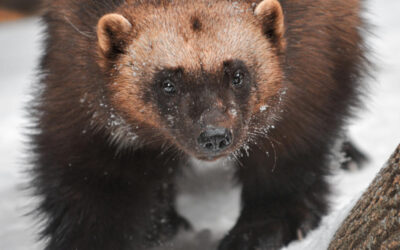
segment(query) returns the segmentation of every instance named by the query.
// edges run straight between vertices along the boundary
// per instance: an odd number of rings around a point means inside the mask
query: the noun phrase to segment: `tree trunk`
[[[344,249],[400,249],[400,144],[397,149],[388,162],[386,166],[382,169],[364,194],[350,212],[348,216],[335,234],[329,246],[329,250]]]

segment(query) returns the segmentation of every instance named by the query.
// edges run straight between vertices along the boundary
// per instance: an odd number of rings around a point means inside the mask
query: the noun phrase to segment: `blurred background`
[[[41,5],[41,1],[39,0],[0,0],[0,21],[10,21],[25,17],[25,16],[38,14],[40,11]]]
[[[35,234],[38,230],[38,225],[33,222],[32,217],[25,216],[35,202],[22,187],[27,183],[28,176],[24,171],[30,166],[27,164],[25,128],[30,123],[25,111],[27,110],[36,79],[36,70],[42,50],[42,33],[43,27],[40,21],[40,0],[0,0],[0,250],[24,250],[41,249],[35,242]],[[358,114],[358,118],[354,119],[349,129],[350,136],[359,147],[370,157],[370,161],[364,169],[351,172],[338,171],[331,179],[335,187],[335,191],[331,199],[333,205],[332,213],[324,219],[324,227],[329,227],[337,213],[358,197],[383,165],[400,141],[400,14],[400,0],[366,0],[366,10],[363,14],[373,25],[367,37],[372,52],[370,56],[378,68],[372,73],[375,79],[364,79],[370,86],[370,94],[366,101],[366,109]],[[235,215],[229,214],[203,215],[199,212],[190,214],[199,203],[220,205],[225,204],[231,206],[233,202],[225,202],[214,197],[205,195],[202,188],[201,192],[184,192],[180,200],[182,213],[188,216],[194,216],[201,226],[197,231],[215,227],[215,222],[223,220],[225,224],[230,226],[234,223]],[[293,244],[292,249],[318,249],[322,243],[309,243],[315,239],[309,237],[302,242]],[[233,199],[231,195],[226,195],[227,190],[216,187],[219,192],[225,192],[219,196]]]

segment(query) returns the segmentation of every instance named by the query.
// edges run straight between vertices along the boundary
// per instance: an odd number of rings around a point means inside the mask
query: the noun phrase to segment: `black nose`
[[[212,129],[207,129],[206,131],[202,132],[198,138],[198,143],[202,149],[209,152],[213,152],[213,153],[221,151],[229,147],[232,142],[232,136],[231,132],[227,129],[223,128],[214,128]]]

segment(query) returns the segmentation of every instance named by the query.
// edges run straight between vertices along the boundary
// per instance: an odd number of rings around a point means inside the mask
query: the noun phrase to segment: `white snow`
[[[378,0],[369,0],[368,6],[371,13],[366,16],[377,26],[374,30],[375,36],[368,38],[375,54],[374,61],[379,68],[375,75],[377,81],[367,80],[371,83],[370,98],[366,101],[368,109],[360,114],[350,127],[350,133],[356,144],[370,156],[371,161],[363,170],[351,172],[339,170],[330,180],[336,188],[331,198],[332,212],[324,218],[320,227],[312,232],[304,240],[292,243],[286,250],[314,250],[325,249],[336,229],[354,203],[371,181],[400,141],[400,17],[397,13],[400,8],[400,0],[387,0],[383,3]],[[34,70],[41,52],[40,45],[40,26],[36,18],[6,23],[0,23],[0,171],[0,250],[30,250],[41,249],[39,244],[34,244],[37,228],[29,217],[25,216],[34,202],[21,188],[26,182],[26,174],[22,173],[26,167],[26,139],[23,134],[28,121],[23,108],[29,98],[30,86],[35,80]],[[233,224],[238,212],[238,199],[239,189],[224,181],[229,175],[229,170],[212,169],[210,175],[196,171],[186,174],[192,178],[186,185],[191,187],[184,190],[178,201],[180,212],[189,217],[198,234],[181,234],[175,246],[167,249],[199,249],[206,250],[213,249],[216,239]],[[220,180],[209,178],[221,176]],[[182,187],[186,187],[185,182],[181,182]],[[222,172],[227,170],[228,174]]]
[[[22,172],[26,167],[24,151],[27,147],[23,144],[27,139],[23,136],[24,128],[27,124],[26,113],[22,110],[29,98],[30,91],[29,86],[35,78],[34,69],[37,64],[37,60],[40,53],[40,27],[36,19],[30,19],[9,23],[0,23],[0,120],[0,199],[0,249],[9,250],[22,250],[35,249],[34,236],[33,222],[28,217],[24,216],[30,210],[32,199],[27,197],[27,193],[20,190],[25,183],[26,179]]]
[[[260,107],[260,111],[262,112],[267,110],[268,106],[266,105],[264,105]]]

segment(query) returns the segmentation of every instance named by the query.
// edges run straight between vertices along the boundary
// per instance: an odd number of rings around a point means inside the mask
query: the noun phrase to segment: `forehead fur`
[[[254,15],[254,6],[248,3],[241,2],[215,1],[207,1],[189,2],[176,0],[171,4],[151,6],[141,5],[130,8],[125,6],[121,13],[132,23],[138,35],[130,41],[126,53],[122,55],[117,63],[116,85],[112,85],[113,99],[117,106],[125,108],[124,112],[134,120],[138,120],[155,125],[160,124],[157,108],[153,102],[143,103],[143,90],[149,87],[145,83],[150,83],[156,73],[165,68],[182,68],[185,72],[196,73],[219,73],[223,68],[223,62],[231,60],[242,60],[254,74],[253,78],[258,84],[256,93],[254,89],[250,104],[254,113],[259,112],[260,107],[265,105],[269,98],[276,95],[281,86],[282,74],[277,56],[269,41],[263,34],[261,25]],[[132,110],[145,110],[142,112],[132,112]]]
[[[272,59],[269,43],[263,36],[259,25],[254,17],[254,11],[251,5],[238,2],[233,3],[226,1],[220,1],[212,3],[202,1],[187,3],[182,2],[155,7],[142,6],[134,9],[134,13],[128,8],[126,15],[136,25],[139,36],[131,42],[128,52],[133,61],[141,61],[147,68],[153,66],[159,68],[167,67],[171,68],[182,67],[190,71],[203,70],[211,72],[219,68],[225,60],[240,59],[254,66],[259,64],[256,58],[262,58],[264,64]]]

